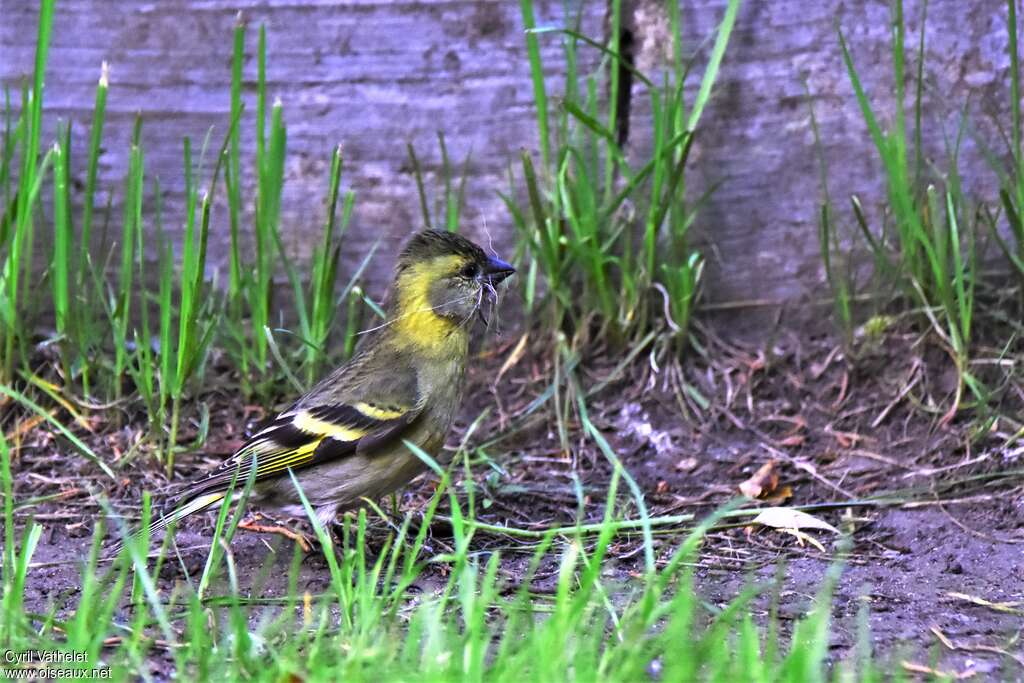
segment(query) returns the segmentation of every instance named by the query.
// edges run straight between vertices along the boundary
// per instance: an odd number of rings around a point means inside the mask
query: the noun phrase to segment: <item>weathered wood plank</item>
[[[487,230],[499,245],[510,242],[510,221],[495,192],[507,188],[506,168],[522,147],[535,148],[534,113],[518,3],[507,1],[268,0],[245,7],[250,33],[246,78],[246,149],[252,150],[256,26],[268,24],[270,94],[283,100],[290,139],[283,219],[289,245],[299,257],[309,252],[322,220],[330,149],[341,142],[347,159],[344,183],[358,193],[347,259],[352,264],[376,238],[394,244],[421,222],[405,141],[415,142],[435,188],[440,159],[433,135],[443,129],[455,160],[472,153],[467,224],[478,236]],[[886,2],[746,1],[694,154],[693,191],[725,179],[697,221],[710,264],[708,291],[711,300],[819,296],[821,276],[814,226],[820,191],[804,92],[806,80],[817,110],[836,200],[856,191],[877,205],[884,197],[879,171],[840,59],[834,24],[838,20],[847,32],[866,85],[888,113],[893,109],[888,60],[888,11]],[[132,118],[142,112],[149,173],[161,179],[169,229],[181,229],[181,137],[189,134],[197,145],[211,128],[217,142],[228,124],[231,34],[240,3],[221,0],[172,0],[116,3],[99,0],[59,0],[46,93],[51,130],[56,117],[70,119],[78,132],[74,174],[83,176],[85,132],[101,60],[111,62],[108,134],[101,166],[104,193],[112,191],[117,206]],[[995,142],[989,113],[1008,121],[1005,2],[934,0],[929,5],[927,122],[929,150],[941,148],[942,123],[949,127],[963,103],[970,101],[973,120],[983,139]],[[0,81],[12,86],[32,67],[36,0],[0,0]],[[662,3],[652,0],[630,2],[641,65],[655,67],[666,47]],[[725,0],[694,0],[681,3],[687,41],[693,48],[712,33],[724,10]],[[989,192],[995,181],[969,138],[964,151],[967,182]],[[226,215],[221,205],[211,242],[213,266],[223,265],[227,250]],[[645,97],[634,91],[631,145],[642,148]],[[598,35],[603,31],[604,3],[594,0],[584,5],[585,30]],[[540,3],[540,22],[561,25],[563,2]],[[546,64],[561,63],[557,39],[542,39]],[[379,258],[377,285],[390,267],[390,256]],[[917,7],[905,11],[915,31]]]

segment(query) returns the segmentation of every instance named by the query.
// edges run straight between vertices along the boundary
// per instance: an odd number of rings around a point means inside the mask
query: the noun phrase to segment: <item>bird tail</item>
[[[161,533],[169,526],[190,515],[221,504],[226,496],[226,491],[220,491],[200,495],[187,501],[170,512],[159,517],[149,525],[147,534],[150,539]],[[119,540],[109,548],[108,553],[112,556],[120,552],[126,540]],[[127,538],[134,540],[143,534],[142,530],[137,530]]]

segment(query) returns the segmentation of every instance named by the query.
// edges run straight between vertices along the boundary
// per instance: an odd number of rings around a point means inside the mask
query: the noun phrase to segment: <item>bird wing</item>
[[[375,404],[363,401],[354,401],[349,403],[327,403],[306,407],[296,407],[279,415],[273,422],[248,440],[236,453],[206,477],[190,485],[181,498],[193,498],[208,492],[225,489],[237,475],[236,484],[242,486],[255,468],[255,481],[261,481],[281,474],[290,469],[301,469],[357,453],[369,452],[398,438],[415,422],[422,412],[422,405]]]
[[[171,511],[159,517],[148,527],[150,537],[186,516],[222,502],[233,479],[238,487],[243,486],[255,468],[255,480],[259,481],[280,475],[290,469],[299,469],[357,453],[367,453],[400,438],[422,413],[422,404],[408,405],[391,402],[384,405],[362,401],[317,403],[310,406],[301,401],[251,438],[223,464],[204,478],[186,485],[170,502]],[[112,554],[118,552],[123,542],[118,541],[108,551]],[[312,392],[306,399],[318,397]]]
[[[170,510],[150,524],[148,533],[151,538],[168,526],[187,516],[223,502],[233,479],[240,490],[252,475],[257,482],[279,476],[291,469],[301,469],[354,454],[370,453],[401,438],[423,413],[424,401],[416,387],[416,376],[400,366],[374,384],[350,385],[338,392],[329,381],[317,387],[250,439],[219,467],[207,476],[186,485],[168,501]],[[119,540],[108,551],[116,554],[123,543]],[[415,402],[404,401],[399,397],[415,397]],[[360,396],[375,396],[374,400],[360,400]],[[333,379],[344,379],[341,371]]]

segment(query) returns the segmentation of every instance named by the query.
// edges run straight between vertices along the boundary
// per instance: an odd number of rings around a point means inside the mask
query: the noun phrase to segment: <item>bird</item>
[[[385,320],[366,335],[351,359],[329,374],[256,433],[215,469],[181,486],[164,505],[165,512],[148,526],[149,539],[188,516],[238,500],[250,476],[254,480],[248,501],[290,517],[305,517],[302,501],[289,473],[293,473],[315,513],[318,524],[329,525],[339,512],[358,507],[362,498],[373,499],[392,493],[424,471],[426,464],[404,443],[409,441],[431,457],[438,456],[462,400],[473,319],[488,323],[485,309],[497,307],[497,286],[516,271],[510,264],[485,252],[481,247],[458,233],[426,229],[413,235],[400,253],[385,310]],[[111,548],[119,551],[121,541]]]

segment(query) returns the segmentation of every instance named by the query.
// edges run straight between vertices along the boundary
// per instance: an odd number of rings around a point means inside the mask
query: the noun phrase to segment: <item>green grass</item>
[[[1024,207],[1024,153],[1022,153],[1020,67],[1017,4],[1014,0],[1007,0],[1008,59],[1010,64],[1009,105],[1011,116],[1011,130],[1009,140],[1005,141],[1009,148],[1011,162],[1009,168],[995,159],[991,152],[988,156],[990,163],[1000,180],[1000,198],[1013,243],[1009,244],[1002,238],[996,218],[999,214],[998,210],[990,212],[992,233],[1011,267],[1017,274],[1020,281],[1021,299],[1024,303],[1024,223],[1021,218]]]
[[[443,229],[456,232],[459,230],[462,211],[465,206],[465,194],[472,154],[468,152],[462,163],[457,185],[455,185],[456,171],[451,162],[444,133],[438,130],[437,137],[441,163],[438,174],[441,185],[436,191],[437,196],[431,201],[419,157],[412,142],[407,143],[407,152],[415,179],[421,215],[422,228]]]
[[[108,667],[115,681],[159,674],[155,661],[191,679],[274,680],[295,676],[308,680],[646,680],[653,676],[664,680],[757,681],[877,680],[871,660],[852,658],[827,670],[831,575],[821,587],[811,609],[796,624],[792,638],[783,638],[773,616],[762,626],[748,615],[754,600],[770,591],[770,585],[751,585],[729,604],[719,608],[702,601],[694,590],[692,565],[705,532],[721,521],[721,513],[692,528],[671,553],[634,580],[609,569],[610,546],[617,537],[616,519],[628,504],[616,495],[625,470],[615,468],[601,522],[550,530],[508,552],[529,552],[528,570],[518,586],[507,587],[501,573],[503,551],[479,553],[473,540],[490,531],[476,521],[472,477],[464,479],[465,496],[456,495],[449,473],[430,460],[441,481],[423,515],[408,513],[368,552],[370,524],[366,510],[346,519],[338,541],[316,526],[330,577],[327,591],[313,596],[298,586],[299,554],[293,556],[283,596],[251,595],[239,579],[235,558],[219,542],[231,540],[239,517],[220,512],[204,573],[166,593],[157,590],[161,561],[146,564],[147,538],[130,542],[110,564],[101,559],[99,529],[81,568],[81,591],[72,607],[65,612],[25,613],[25,594],[42,529],[31,522],[16,536],[9,449],[0,436],[5,521],[3,618],[0,622],[0,646],[16,650],[39,649],[86,653],[78,668]],[[451,552],[431,551],[427,534],[443,500],[450,505]],[[447,567],[447,579],[438,590],[425,593],[412,589],[418,578],[439,565]],[[531,592],[532,581],[539,569],[556,571],[555,590],[548,595]],[[452,467],[469,467],[469,453],[463,452]]]
[[[890,51],[895,110],[887,126],[883,124],[855,65],[842,27],[837,27],[839,45],[858,108],[867,127],[886,182],[887,207],[878,226],[872,226],[857,196],[849,197],[853,223],[874,264],[875,289],[882,294],[883,306],[920,307],[923,322],[930,327],[955,365],[959,382],[943,420],[950,420],[962,406],[964,390],[968,388],[979,405],[987,399],[987,391],[971,368],[975,311],[975,294],[980,276],[976,235],[982,227],[978,206],[962,191],[958,156],[966,126],[966,111],[952,137],[946,136],[944,168],[926,164],[922,140],[927,4],[922,6],[916,52],[912,131],[908,132],[905,105],[908,90],[906,62],[907,56],[903,0],[893,0],[891,7],[891,36]],[[821,252],[839,323],[849,341],[854,325],[853,300],[858,291],[850,270],[854,256],[845,254],[840,215],[827,191],[828,170],[822,160],[823,199],[818,221]],[[811,111],[811,124],[820,151],[817,123]],[[896,291],[895,297],[883,294]]]
[[[0,648],[85,652],[83,667],[109,667],[115,679],[161,678],[164,664],[184,679],[437,680],[880,680],[865,633],[860,649],[842,662],[829,662],[831,595],[838,564],[790,635],[760,601],[774,585],[751,585],[723,607],[704,602],[694,586],[693,565],[707,529],[744,521],[757,510],[724,510],[695,527],[693,515],[651,516],[640,487],[590,416],[587,402],[657,342],[666,354],[684,348],[700,290],[703,261],[690,236],[703,196],[691,197],[685,180],[690,155],[741,5],[728,1],[692,102],[684,96],[693,65],[684,52],[678,3],[669,3],[673,60],[658,76],[640,74],[621,51],[622,2],[611,2],[609,45],[600,44],[571,27],[538,28],[533,0],[520,0],[541,147],[516,159],[505,200],[520,237],[529,323],[554,336],[550,385],[520,417],[553,420],[564,452],[572,450],[572,422],[612,472],[602,517],[558,526],[519,528],[480,521],[473,468],[490,460],[489,444],[462,449],[447,470],[419,451],[441,482],[425,510],[389,519],[376,507],[347,518],[339,540],[314,527],[327,565],[328,589],[314,596],[300,590],[298,553],[277,596],[246,586],[230,546],[242,507],[220,511],[203,572],[161,590],[162,563],[178,561],[167,538],[156,561],[147,560],[148,539],[130,540],[112,562],[102,557],[100,523],[81,567],[77,596],[65,609],[26,614],[27,585],[37,577],[42,528],[23,516],[37,502],[15,499],[9,444],[0,430],[4,524]],[[203,447],[208,420],[202,387],[215,349],[230,367],[229,391],[268,404],[309,384],[332,362],[349,356],[368,315],[381,313],[358,284],[375,251],[369,250],[349,274],[340,267],[355,196],[344,188],[344,149],[331,147],[323,229],[308,264],[290,260],[281,232],[288,102],[267,102],[268,38],[262,26],[257,36],[255,75],[244,73],[248,28],[240,16],[233,34],[229,121],[199,142],[182,142],[185,215],[165,215],[158,182],[147,171],[141,119],[134,126],[122,185],[120,217],[97,202],[109,83],[103,66],[95,94],[80,215],[70,193],[72,126],[64,123],[54,143],[42,141],[43,88],[55,0],[41,0],[36,67],[16,106],[5,92],[0,232],[0,401],[42,420],[114,482],[125,471],[50,412],[57,405],[78,419],[83,408],[113,421],[134,410],[147,414],[150,432],[138,448],[157,457],[170,472],[180,451]],[[975,254],[958,186],[913,193],[904,128],[885,136],[874,125],[875,140],[890,178],[890,197],[904,202],[893,229],[910,247],[894,251],[854,212],[880,263],[904,274],[906,297],[926,300],[932,323],[969,362]],[[470,155],[455,165],[440,132],[438,186],[430,189],[413,145],[408,147],[424,225],[459,230],[463,217]],[[651,156],[631,163],[621,140],[620,95],[629,79],[650,105],[649,138],[636,144]],[[589,385],[580,369],[585,343],[604,333],[624,351],[618,367],[603,382]],[[226,283],[207,268],[209,234],[219,222],[231,231]],[[540,53],[541,41],[561,40],[566,78],[558,98]],[[630,576],[612,548],[627,537],[643,550]],[[48,364],[34,335],[47,328],[51,313],[59,360]],[[838,254],[831,208],[822,212],[823,255]],[[554,592],[540,593],[532,581],[540,571],[554,571]],[[593,50],[601,62],[592,74],[577,68],[582,50]],[[163,225],[184,225],[178,258]],[[430,536],[434,524],[450,530],[449,550]],[[198,423],[196,442],[182,444],[185,421]],[[275,296],[275,277],[288,279],[288,297]],[[507,578],[525,558],[527,569],[516,586]],[[412,588],[427,577],[440,588],[422,594]],[[97,250],[100,225],[117,237]],[[214,214],[218,192],[227,201],[225,216]],[[248,148],[256,149],[253,169],[241,164]],[[255,108],[255,130],[247,128],[246,106]],[[142,503],[141,528],[150,516],[148,493]],[[867,96],[857,90],[866,117],[873,116]],[[245,79],[256,82],[254,96],[245,98]],[[293,330],[277,327],[287,310]]]
[[[606,333],[621,345],[638,339],[654,328],[685,344],[698,295],[704,259],[691,245],[690,231],[704,197],[688,198],[685,176],[689,153],[703,113],[710,98],[740,5],[739,0],[728,2],[693,103],[685,101],[684,90],[692,64],[684,59],[678,8],[670,3],[674,59],[657,82],[636,70],[627,56],[620,53],[621,2],[610,3],[610,41],[606,47],[571,28],[538,28],[533,0],[521,0],[540,142],[539,166],[528,151],[521,156],[521,176],[503,197],[529,255],[525,303],[529,313],[539,315],[552,329],[569,331],[575,340]],[[651,148],[649,159],[630,163],[620,137],[619,89],[624,87],[627,73],[650,102],[649,140],[638,142],[639,149]],[[541,58],[539,41],[560,39],[564,55],[565,82],[556,107],[548,94],[552,87]],[[580,49],[597,50],[601,58],[597,72],[582,75],[577,68]],[[516,198],[524,185],[527,202],[521,205]]]
[[[22,308],[26,300],[25,291],[30,284],[35,227],[35,209],[40,199],[40,191],[50,165],[52,150],[39,159],[43,104],[42,91],[52,26],[54,1],[48,0],[40,4],[35,68],[31,88],[26,81],[21,89],[21,105],[17,121],[12,127],[10,109],[5,112],[4,155],[5,200],[3,221],[0,225],[0,243],[3,247],[0,274],[0,311],[3,317],[0,329],[0,381],[10,381],[14,376],[16,354],[24,353],[25,344]],[[9,186],[13,178],[17,180],[16,190],[12,193]],[[9,92],[5,97],[5,104],[10,102]]]
[[[122,209],[115,239],[97,254],[94,225],[118,224],[109,207],[98,207],[98,160],[104,141],[106,102],[110,85],[104,64],[97,87],[86,162],[86,178],[80,216],[72,216],[71,173],[72,127],[60,121],[56,141],[42,154],[43,90],[54,2],[41,2],[37,55],[32,79],[22,87],[20,108],[15,108],[6,92],[0,182],[5,198],[0,220],[0,384],[24,389],[45,376],[67,399],[100,402],[140,401],[150,417],[152,449],[171,471],[179,445],[181,421],[198,417],[194,397],[200,392],[211,348],[224,348],[236,371],[244,396],[270,402],[277,397],[272,389],[295,367],[309,385],[328,365],[351,353],[367,299],[358,285],[372,250],[341,287],[340,251],[354,204],[354,193],[342,190],[341,148],[332,149],[325,224],[308,272],[288,260],[279,227],[286,146],[283,102],[266,103],[266,33],[261,28],[257,48],[255,210],[251,223],[243,210],[243,171],[240,161],[244,128],[242,86],[246,30],[240,21],[234,33],[230,121],[216,137],[212,130],[198,146],[184,139],[185,215],[164,216],[158,181],[147,174],[141,117],[135,121],[121,193]],[[213,281],[207,267],[207,252],[216,195],[225,191],[231,243],[226,290]],[[61,349],[55,376],[27,341],[52,316],[54,336],[47,341]],[[274,296],[273,278],[283,271],[292,286],[292,298]],[[164,228],[165,222],[185,226],[177,257]],[[272,321],[295,319],[296,332],[276,340]],[[40,277],[50,294],[48,301],[37,295]],[[41,273],[31,270],[41,255],[47,266]]]

